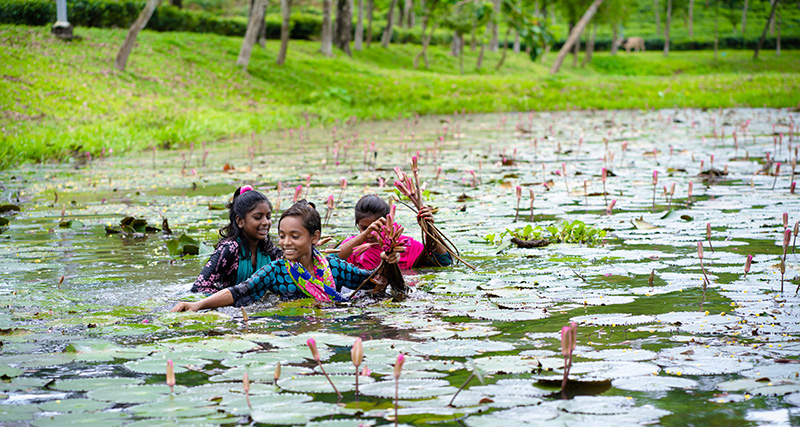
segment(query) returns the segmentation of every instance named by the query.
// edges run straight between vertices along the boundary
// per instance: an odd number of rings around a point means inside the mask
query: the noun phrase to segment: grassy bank
[[[319,43],[292,41],[286,66],[276,67],[277,42],[255,50],[247,74],[233,67],[242,40],[207,34],[142,32],[125,73],[114,71],[111,63],[125,34],[125,30],[79,28],[83,40],[66,43],[53,39],[46,27],[0,26],[0,129],[0,167],[27,161],[39,161],[113,148],[116,152],[216,140],[283,127],[297,127],[308,118],[313,126],[353,116],[365,119],[388,119],[402,115],[442,113],[588,108],[795,106],[800,99],[800,52],[785,51],[781,57],[765,51],[762,59],[753,63],[750,51],[726,51],[716,62],[710,52],[677,52],[666,59],[659,53],[611,57],[601,52],[587,68],[572,68],[568,59],[562,73],[555,77],[548,76],[550,54],[545,64],[531,62],[525,55],[509,53],[503,69],[493,70],[501,54],[488,52],[481,70],[475,68],[477,53],[468,49],[464,59],[466,75],[459,74],[457,61],[442,47],[432,47],[430,70],[413,70],[411,64],[419,46],[399,45],[386,50],[377,46],[348,58],[337,51],[337,58],[326,58],[316,53]]]

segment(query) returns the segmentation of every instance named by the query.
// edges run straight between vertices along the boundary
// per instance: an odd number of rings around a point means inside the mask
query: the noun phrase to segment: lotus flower
[[[396,363],[395,363],[393,375],[395,379],[399,379],[405,359],[405,356],[401,353],[399,353],[397,359]]]
[[[699,259],[703,260],[703,246],[702,242],[697,242],[697,247],[698,255]]]
[[[658,179],[658,172],[659,171],[655,170],[653,172],[653,184],[654,186],[657,185]]]
[[[277,383],[281,375],[281,365],[280,361],[278,361],[275,368],[274,373],[274,381]]]
[[[315,340],[313,338],[309,338],[307,341],[307,345],[309,348],[311,352],[314,359],[318,362],[320,362],[321,358],[317,348]]]
[[[748,255],[745,264],[744,269],[745,273],[745,277],[746,277],[750,270],[753,257],[752,255]]]
[[[295,189],[294,197],[293,198],[293,202],[297,202],[299,198],[302,191],[303,187],[302,185],[298,185]]]
[[[364,353],[362,340],[361,338],[357,338],[351,350],[351,359],[355,367],[358,368],[362,364],[363,358]]]
[[[601,180],[604,184],[606,182],[607,178],[607,170],[604,166],[601,170]]]
[[[788,228],[788,213],[784,212],[782,215],[783,222],[783,226],[784,228]]]
[[[571,352],[571,328],[568,326],[563,326],[561,333],[561,351],[563,356],[567,357]]]
[[[173,389],[176,384],[176,380],[175,376],[173,363],[171,359],[168,359],[167,363],[166,374],[166,383],[170,388],[172,394],[173,390]]]
[[[365,377],[371,376],[372,371],[369,369],[367,365],[366,365],[362,368],[360,376],[367,376]]]

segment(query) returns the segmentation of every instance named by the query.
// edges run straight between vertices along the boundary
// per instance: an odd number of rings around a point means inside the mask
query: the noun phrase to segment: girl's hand
[[[418,218],[420,219],[424,219],[433,223],[435,222],[433,214],[429,206],[424,206],[419,210],[418,214]]]
[[[371,224],[363,233],[368,240],[374,236],[374,234],[379,234],[381,229],[386,223],[386,218],[379,218]]]
[[[190,311],[194,312],[198,311],[198,309],[196,303],[182,302],[180,302],[174,307],[169,311],[173,312],[177,312]]]
[[[389,264],[396,264],[399,262],[400,258],[400,252],[396,250],[389,254],[385,252],[381,252],[380,256],[382,260]]]

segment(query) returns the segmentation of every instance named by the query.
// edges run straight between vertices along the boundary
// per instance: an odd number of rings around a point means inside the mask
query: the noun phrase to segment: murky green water
[[[188,150],[105,157],[87,162],[31,166],[2,172],[2,202],[21,206],[21,212],[2,214],[11,222],[0,231],[0,341],[0,423],[8,425],[174,425],[230,425],[246,422],[288,425],[376,425],[392,423],[395,386],[390,372],[399,351],[409,355],[400,384],[400,423],[480,426],[547,425],[797,425],[800,401],[798,258],[789,247],[783,294],[780,274],[782,214],[788,212],[790,229],[800,218],[800,198],[788,191],[798,138],[789,134],[800,115],[778,110],[652,111],[584,112],[440,117],[287,131],[244,141],[221,142]],[[174,232],[213,245],[227,213],[220,209],[237,185],[252,184],[283,209],[290,205],[295,187],[311,180],[309,199],[321,206],[330,194],[339,199],[341,178],[349,183],[325,233],[339,241],[353,232],[352,205],[363,193],[390,194],[394,165],[408,171],[411,157],[417,153],[439,226],[477,271],[464,267],[421,270],[406,277],[419,289],[405,303],[313,308],[306,303],[279,304],[274,298],[247,308],[248,322],[237,308],[202,314],[171,314],[166,311],[187,293],[207,256],[171,256],[162,232],[106,234],[128,215],[159,228],[164,217]],[[485,243],[483,236],[527,225],[530,214],[529,188],[535,192],[534,226],[578,220],[608,232],[605,245],[556,244],[532,250]],[[572,320],[580,323],[575,357],[567,401],[557,392],[563,366],[559,341],[560,328]],[[356,404],[349,348],[356,336],[365,340],[365,361],[373,375],[360,378],[361,393]],[[316,338],[326,367],[344,396],[340,401],[312,363],[305,340]],[[485,385],[474,380],[447,406],[472,369],[468,356],[485,375]],[[172,395],[163,383],[167,358],[175,361],[178,385]],[[766,162],[767,153],[782,164],[779,176],[755,174]],[[702,272],[695,246],[704,240],[704,264],[711,282],[704,297]],[[401,206],[399,220],[415,238],[419,233],[411,213]],[[702,163],[728,174],[710,182],[699,175]],[[245,371],[253,382],[248,409],[240,382]],[[517,184],[523,187],[519,221],[514,224]],[[600,168],[610,169],[604,198]],[[754,255],[751,271],[744,277],[745,256]],[[281,379],[274,384],[274,366],[283,364]],[[605,215],[607,201],[617,200],[612,215]],[[653,209],[653,170],[659,175]],[[710,249],[705,232],[709,221],[713,230]],[[676,183],[671,203],[663,193]]]

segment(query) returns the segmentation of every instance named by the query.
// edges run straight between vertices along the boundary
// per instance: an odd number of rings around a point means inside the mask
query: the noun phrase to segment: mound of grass
[[[320,56],[318,42],[291,41],[287,64],[276,67],[277,41],[254,51],[248,74],[234,67],[242,39],[211,34],[142,32],[125,72],[116,72],[112,63],[126,30],[85,28],[75,30],[84,39],[65,43],[49,35],[49,28],[2,25],[0,29],[0,63],[3,69],[0,81],[0,168],[28,161],[45,161],[113,148],[116,152],[199,143],[306,124],[323,125],[353,116],[363,119],[386,119],[423,114],[593,108],[795,106],[800,98],[800,53],[786,50],[780,58],[764,51],[762,60],[752,62],[750,52],[727,52],[714,62],[712,52],[680,52],[665,58],[659,52],[611,57],[601,52],[587,69],[572,68],[568,58],[561,74],[549,77],[548,68],[556,54],[550,54],[545,64],[531,62],[526,55],[509,53],[503,68],[494,70],[501,53],[487,52],[482,70],[475,68],[478,53],[466,48],[464,76],[460,74],[457,62],[444,47],[431,47],[431,69],[413,70],[411,64],[420,47],[413,45],[394,45],[385,50],[376,45],[349,58],[337,50],[335,59]]]

